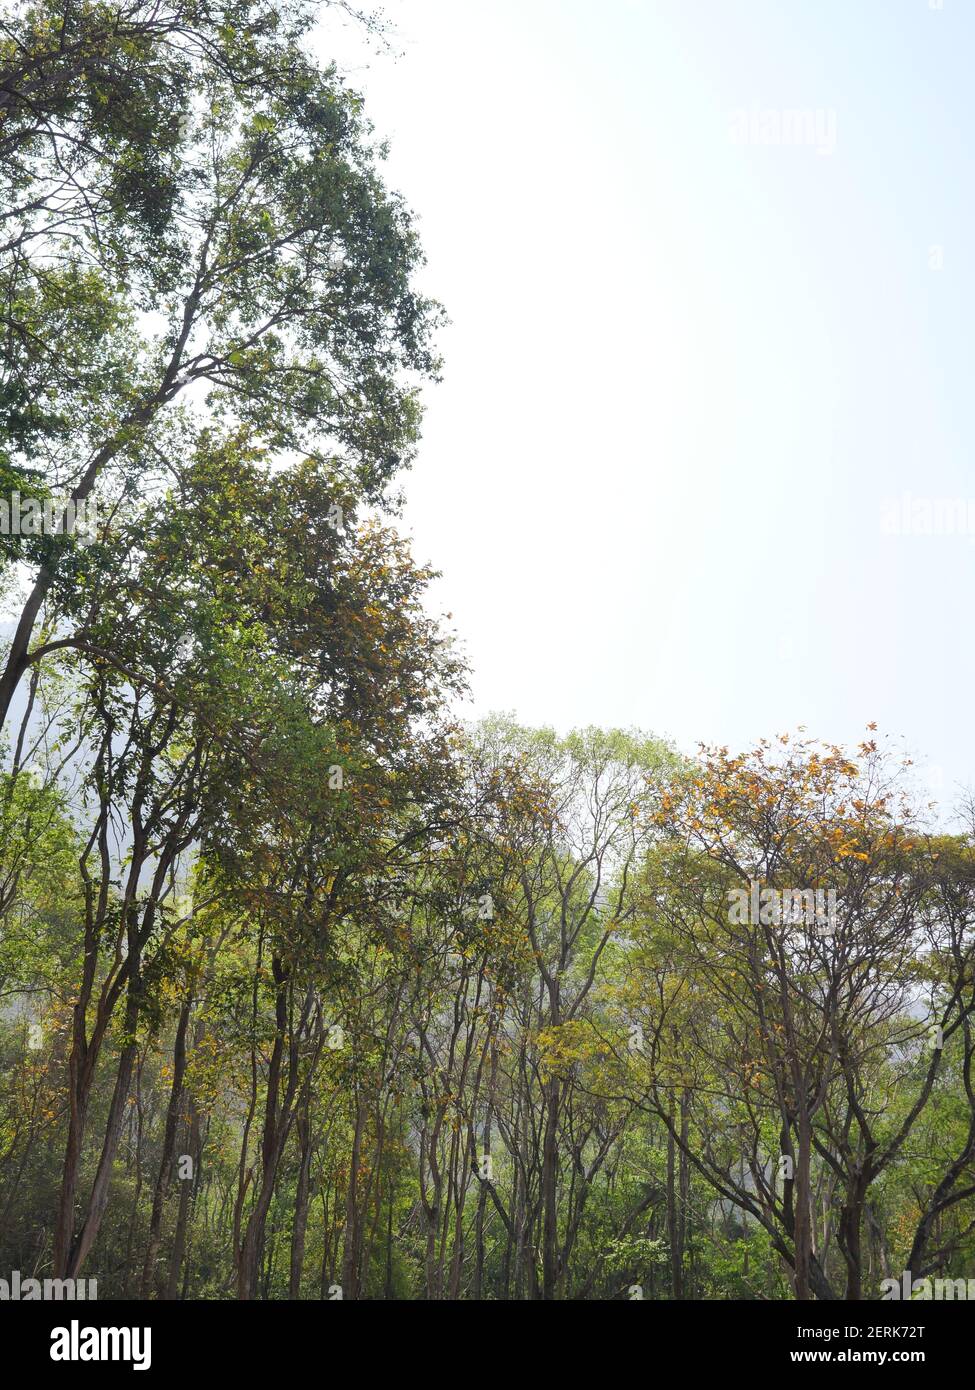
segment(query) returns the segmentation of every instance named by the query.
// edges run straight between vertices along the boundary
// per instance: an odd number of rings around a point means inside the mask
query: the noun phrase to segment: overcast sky
[[[975,782],[971,598],[975,551],[973,445],[973,197],[975,4],[961,0],[722,0],[390,0],[396,53],[375,54],[349,29],[327,22],[320,49],[346,66],[390,152],[386,173],[417,213],[428,260],[423,283],[448,309],[445,382],[428,391],[424,443],[405,484],[416,555],[443,570],[436,602],[451,611],[473,666],[474,713],[510,709],[528,723],[642,725],[691,748],[701,739],[738,746],[801,724],[824,738],[858,741],[868,720],[907,740],[945,786]],[[891,534],[885,507],[909,494],[910,534]],[[934,504],[971,501],[971,524],[963,531]]]

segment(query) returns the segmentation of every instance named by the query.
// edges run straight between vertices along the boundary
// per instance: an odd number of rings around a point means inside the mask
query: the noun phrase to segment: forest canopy
[[[441,308],[417,288],[423,254],[410,208],[384,178],[383,153],[357,92],[307,41],[322,8],[289,0],[41,0],[0,10],[0,554],[6,622],[0,688],[0,1271],[96,1281],[102,1299],[878,1299],[890,1279],[963,1278],[975,1255],[975,816],[969,807],[946,826],[917,793],[903,749],[868,726],[857,748],[783,732],[741,752],[702,746],[690,755],[641,730],[528,728],[505,715],[465,724],[456,713],[469,681],[445,618],[432,616],[431,579],[397,529],[398,489],[420,443],[421,393],[438,380]]]

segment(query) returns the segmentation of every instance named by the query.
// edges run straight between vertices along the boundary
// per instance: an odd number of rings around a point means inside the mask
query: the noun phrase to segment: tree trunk
[[[546,1086],[547,1099],[541,1173],[541,1192],[543,1221],[542,1276],[542,1300],[547,1301],[555,1300],[558,1281],[558,1233],[557,1180],[558,1164],[557,1143],[560,1103],[560,1081],[555,1077]]]
[[[300,1145],[300,1159],[292,1235],[289,1289],[289,1297],[293,1300],[300,1300],[310,1189],[311,1149],[309,1121],[306,1104],[298,1118],[298,1126]]]
[[[186,1038],[191,1008],[188,1000],[180,1011],[173,1050],[173,1077],[167,1112],[162,1153],[154,1191],[149,1231],[141,1284],[141,1298],[148,1298],[154,1281],[155,1265],[159,1246],[166,1191],[171,1180],[177,1132],[182,1104],[184,1079],[186,1067]]]

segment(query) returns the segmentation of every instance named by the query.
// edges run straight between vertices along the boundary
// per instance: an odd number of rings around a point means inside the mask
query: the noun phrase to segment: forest
[[[416,288],[424,257],[413,212],[383,176],[384,147],[353,84],[317,57],[308,35],[330,12],[382,34],[380,22],[345,5],[271,0],[8,0],[0,13],[0,538],[4,614],[0,710],[0,1277],[96,1281],[100,1300],[881,1300],[887,1280],[965,1280],[975,1255],[975,802],[933,806],[903,741],[878,731],[867,708],[859,745],[778,729],[745,750],[703,744],[691,753],[644,729],[527,727],[510,714],[464,718],[472,673],[397,523],[427,393],[436,390],[443,308]]]

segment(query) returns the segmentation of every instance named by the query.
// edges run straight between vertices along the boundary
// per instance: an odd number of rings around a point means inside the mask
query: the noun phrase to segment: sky
[[[346,70],[389,150],[385,176],[415,211],[427,258],[421,285],[446,306],[444,382],[427,390],[423,444],[404,485],[416,558],[440,569],[434,603],[451,614],[473,669],[470,716],[503,709],[532,724],[641,726],[692,750],[701,741],[739,747],[801,725],[823,739],[856,743],[870,720],[906,745],[934,794],[947,800],[975,780],[970,588],[975,568],[973,206],[975,0],[730,0],[388,0],[392,50],[378,53],[354,26],[325,21],[317,49]]]

